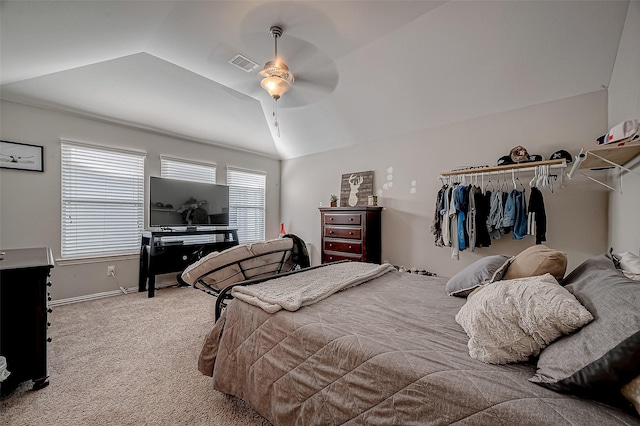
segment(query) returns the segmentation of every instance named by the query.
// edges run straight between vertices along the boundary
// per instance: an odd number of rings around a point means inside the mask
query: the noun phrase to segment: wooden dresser
[[[382,207],[359,206],[357,207],[343,207],[319,208],[321,215],[321,262],[326,263],[341,260],[349,260],[381,264],[381,215]]]
[[[36,248],[0,250],[3,254],[0,260],[0,354],[6,358],[7,370],[11,373],[7,379],[0,384],[0,394],[7,395],[20,383],[32,379],[34,391],[48,385],[47,352],[47,326],[48,303],[50,299],[46,288],[52,284],[49,280],[50,270],[55,266],[51,251],[48,247]]]

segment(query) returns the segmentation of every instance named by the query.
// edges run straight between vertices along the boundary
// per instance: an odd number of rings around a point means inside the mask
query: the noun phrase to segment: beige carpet
[[[49,345],[50,386],[38,391],[31,391],[31,382],[26,382],[0,402],[0,425],[204,425],[269,425],[266,421],[240,400],[227,396],[212,389],[211,378],[201,375],[197,369],[197,358],[204,336],[213,324],[214,298],[196,289],[184,287],[158,290],[154,298],[148,299],[146,293],[135,293],[68,305],[54,307],[50,319],[49,335],[54,340]]]

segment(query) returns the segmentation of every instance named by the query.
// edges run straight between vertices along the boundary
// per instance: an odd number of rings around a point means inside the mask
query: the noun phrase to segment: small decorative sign
[[[43,172],[43,147],[41,146],[5,141],[0,141],[0,168],[36,171]]]
[[[344,174],[342,175],[340,197],[340,206],[346,207],[365,206],[368,204],[368,197],[373,194],[373,171],[364,171]]]

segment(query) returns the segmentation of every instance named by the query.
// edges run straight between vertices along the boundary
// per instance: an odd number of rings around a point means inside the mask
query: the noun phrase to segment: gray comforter
[[[467,335],[453,318],[466,300],[445,295],[444,279],[406,274],[387,274],[372,281],[336,294],[315,304],[293,312],[285,311],[269,314],[256,307],[234,299],[205,340],[199,361],[199,369],[203,374],[212,375],[215,389],[241,398],[275,425],[332,425],[336,424],[387,425],[579,425],[640,424],[638,417],[604,404],[554,392],[527,381],[536,372],[533,364],[489,365],[468,357]]]

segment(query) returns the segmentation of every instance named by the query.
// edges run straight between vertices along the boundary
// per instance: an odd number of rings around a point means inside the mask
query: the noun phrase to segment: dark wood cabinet
[[[372,263],[381,263],[381,215],[382,207],[361,206],[363,207],[344,207],[320,208],[321,218],[321,262],[326,263],[341,260],[348,260]]]
[[[51,284],[49,280],[50,270],[55,266],[50,248],[30,248],[28,249],[13,249],[1,250],[0,271],[0,355],[6,358],[7,369],[10,373],[9,377],[0,384],[0,393],[7,394],[20,383],[27,380],[34,380],[33,389],[39,389],[48,385],[47,352],[47,330],[48,326],[47,319],[49,295],[47,289]]]

